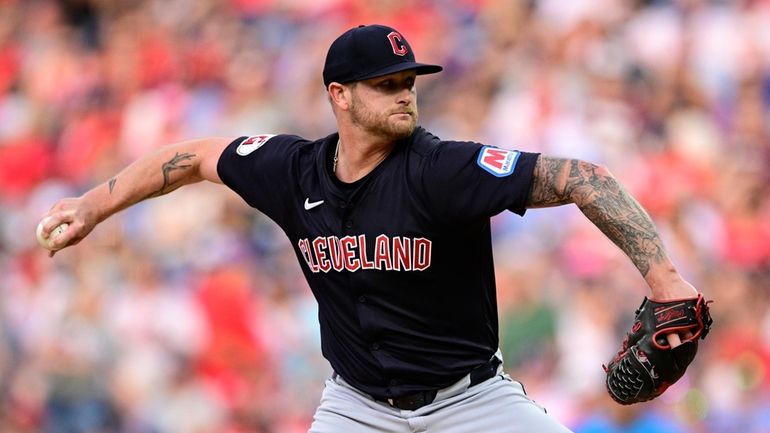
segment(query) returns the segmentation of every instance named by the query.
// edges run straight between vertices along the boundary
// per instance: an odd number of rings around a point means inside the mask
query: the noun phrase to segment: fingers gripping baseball
[[[37,228],[36,235],[39,244],[45,248],[51,251],[51,256],[56,251],[78,243],[93,230],[96,222],[85,203],[80,198],[67,198],[59,201],[43,216]]]

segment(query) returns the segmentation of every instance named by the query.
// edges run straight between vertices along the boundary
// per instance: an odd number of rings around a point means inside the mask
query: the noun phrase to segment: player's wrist
[[[114,198],[109,195],[102,192],[95,188],[85,193],[78,198],[79,202],[76,210],[78,218],[86,222],[91,222],[95,225],[107,219],[115,211],[110,211],[111,207],[115,207],[114,203]]]
[[[669,301],[679,299],[689,299],[697,297],[699,293],[695,287],[682,279],[678,279],[680,280],[664,285],[659,285],[652,289],[650,298],[657,301]]]
[[[650,298],[655,300],[662,301],[677,299],[689,299],[697,296],[698,292],[693,285],[683,279],[671,262],[667,260],[666,262],[655,267],[652,267],[645,277],[645,279],[650,289]]]

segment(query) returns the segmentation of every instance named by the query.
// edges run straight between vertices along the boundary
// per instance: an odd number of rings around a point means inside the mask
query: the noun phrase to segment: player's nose
[[[415,97],[414,88],[403,88],[398,92],[397,97],[397,102],[400,104],[409,105],[413,103]]]

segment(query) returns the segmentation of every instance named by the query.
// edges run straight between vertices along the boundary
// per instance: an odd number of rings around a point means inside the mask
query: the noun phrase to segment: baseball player
[[[65,222],[68,230],[52,241],[54,249],[73,246],[110,215],[145,199],[165,194],[187,184],[204,180],[224,184],[277,223],[288,235],[304,274],[318,302],[323,354],[333,367],[311,427],[311,433],[439,432],[444,433],[553,433],[569,431],[526,395],[523,385],[504,374],[498,343],[498,322],[489,217],[507,210],[524,216],[526,209],[573,203],[629,257],[650,286],[652,297],[660,301],[697,296],[697,291],[681,277],[669,259],[650,218],[604,167],[573,159],[565,159],[468,142],[444,141],[417,125],[416,76],[441,72],[441,66],[417,63],[407,39],[395,29],[375,24],[349,29],[330,45],[322,77],[339,131],[315,141],[292,135],[261,134],[231,138],[197,139],[167,146],[134,162],[110,180],[78,197],[59,200],[45,216],[44,234]],[[692,337],[689,328],[667,336],[673,347]]]

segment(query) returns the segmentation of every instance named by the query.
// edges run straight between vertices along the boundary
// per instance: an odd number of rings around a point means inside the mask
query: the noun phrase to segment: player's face
[[[415,83],[416,77],[415,71],[404,71],[397,73],[362,81],[350,89],[352,94],[350,112],[353,123],[375,135],[395,139],[407,138],[415,129],[418,117]]]

